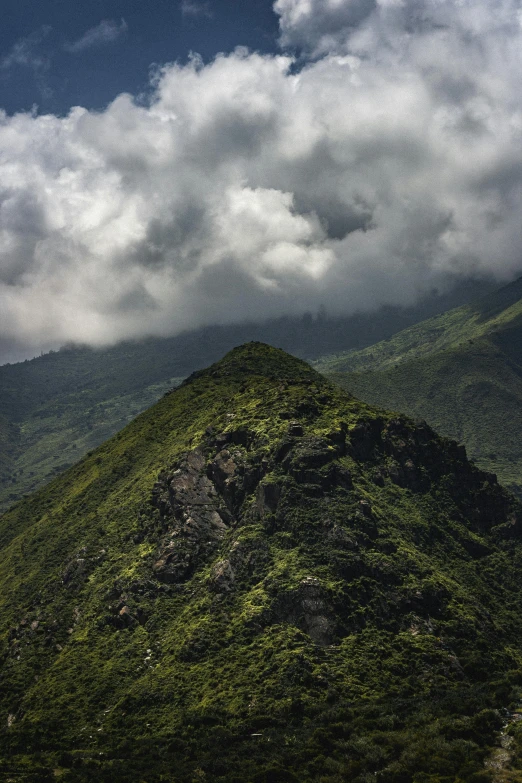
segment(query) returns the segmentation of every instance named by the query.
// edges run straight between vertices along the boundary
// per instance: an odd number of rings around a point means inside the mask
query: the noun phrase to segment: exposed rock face
[[[235,580],[235,573],[229,560],[220,560],[213,566],[211,582],[212,588],[219,592],[228,592],[233,588]]]
[[[327,477],[320,472],[321,468],[332,462],[332,458],[338,456],[337,452],[325,441],[316,437],[302,437],[296,440],[292,447],[281,461],[282,466],[297,482],[305,484],[324,484]],[[332,478],[329,474],[328,478]]]
[[[168,522],[170,529],[160,543],[153,569],[155,575],[164,582],[175,583],[184,581],[191,575],[199,558],[209,553],[222,538],[231,520],[231,516],[213,481],[206,475],[206,461],[201,448],[188,453],[176,469],[162,476],[154,488],[153,503],[159,510],[162,518]],[[233,476],[235,467],[233,462],[226,457],[219,461],[219,481],[223,489],[226,485],[226,481]]]
[[[241,445],[255,441],[248,432],[209,433],[202,446],[184,455],[176,465],[161,473],[153,490],[152,501],[168,531],[161,538],[152,569],[156,578],[169,584],[181,583],[190,578],[196,568],[218,550],[228,531],[240,525],[246,516],[261,520],[273,517],[285,492],[285,476],[297,483],[311,487],[314,495],[322,495],[334,486],[349,490],[352,486],[350,471],[337,461],[345,448],[344,430],[336,432],[327,440],[304,435],[303,426],[291,421],[287,436],[267,455],[259,459],[254,450],[250,457]],[[302,581],[296,589],[274,599],[273,611],[264,615],[264,622],[285,622],[298,626],[317,643],[323,645],[332,643],[335,624],[324,594],[317,580],[311,577]],[[226,594],[235,589],[238,576],[249,579],[268,558],[268,548],[265,541],[235,541],[225,558],[213,563],[208,587],[215,593]],[[339,528],[335,534],[341,539],[347,535]],[[253,505],[248,501],[253,495],[256,501]]]
[[[229,534],[250,519],[262,521],[268,533],[289,528],[285,509],[296,502],[295,487],[320,502],[331,493],[344,493],[352,506],[353,532],[350,532],[350,519],[322,522],[325,540],[334,553],[331,561],[342,580],[364,578],[394,580],[385,563],[368,566],[361,552],[378,537],[378,525],[369,502],[354,490],[353,477],[343,457],[379,467],[373,474],[376,485],[384,486],[387,480],[414,493],[428,492],[433,482],[439,480],[444,464],[433,450],[433,433],[424,422],[414,426],[400,417],[386,421],[380,417],[358,423],[351,429],[344,423],[323,438],[308,434],[300,422],[290,421],[285,436],[268,451],[259,452],[255,435],[244,429],[219,432],[209,429],[203,443],[160,474],[152,494],[152,506],[157,510],[165,533],[161,535],[152,567],[155,579],[168,584],[182,584],[192,577],[196,569],[222,553],[211,569],[207,587],[216,595],[232,594],[244,581],[260,578],[270,556],[265,540],[236,541],[230,548],[223,548]],[[332,599],[316,577],[310,575],[294,587],[274,594],[270,608],[259,615],[258,624],[285,623],[298,627],[318,645],[331,645],[338,637],[354,631],[354,627],[337,627]],[[470,466],[461,447],[451,443],[447,446],[468,489],[462,509],[477,532],[486,531],[504,521],[505,536],[515,535],[521,523],[516,513],[506,521],[506,494],[496,488],[495,478]],[[440,592],[396,595],[396,610],[408,615],[414,609],[426,624],[445,611],[448,596]],[[462,546],[475,557],[483,557],[491,551],[482,542],[469,539]],[[118,611],[117,620],[129,627],[141,621],[126,605]],[[459,505],[461,492],[458,477],[447,487]],[[469,484],[475,489],[475,500],[470,508]],[[383,543],[383,551],[394,552],[392,543]],[[376,607],[377,617],[385,610]]]

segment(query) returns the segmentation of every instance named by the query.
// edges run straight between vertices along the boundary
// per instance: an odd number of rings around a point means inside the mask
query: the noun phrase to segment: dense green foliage
[[[391,338],[361,351],[328,358],[317,363],[317,367],[346,389],[367,402],[422,418],[441,433],[465,443],[469,456],[482,468],[496,472],[503,483],[518,494],[522,489],[522,279],[475,304],[462,307],[404,330]]]
[[[0,768],[10,780],[127,782],[350,783],[476,783],[494,780],[484,764],[497,742],[507,711],[516,709],[522,694],[522,595],[518,586],[522,558],[522,515],[516,502],[493,478],[468,464],[462,449],[427,428],[361,404],[298,360],[268,346],[248,344],[192,378],[87,457],[0,518],[0,652]],[[509,780],[520,780],[515,753]]]
[[[387,308],[376,313],[347,317],[331,318],[324,313],[275,319],[259,324],[248,323],[204,328],[169,338],[158,338],[123,344],[101,350],[73,347],[17,364],[0,366],[0,510],[4,510],[26,493],[40,486],[119,430],[134,417],[159,399],[163,393],[188,374],[215,361],[234,346],[249,340],[261,340],[281,347],[298,356],[313,358],[332,351],[368,345],[458,301],[466,300],[476,288],[467,286],[459,288],[449,296],[434,296],[411,309]]]

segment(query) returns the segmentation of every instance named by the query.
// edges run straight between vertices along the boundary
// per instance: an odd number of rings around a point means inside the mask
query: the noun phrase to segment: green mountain
[[[522,736],[516,714],[522,695],[522,508],[493,478],[467,462],[463,448],[436,435],[430,428],[362,404],[297,359],[263,344],[238,347],[210,369],[197,373],[94,452],[0,518],[0,771],[11,781],[224,783],[369,783],[472,783],[522,780]]]
[[[448,302],[465,301],[478,286],[469,284],[456,289],[449,295],[433,295],[419,305],[408,309],[385,308],[376,313],[334,318],[321,311],[314,317],[309,313],[300,318],[285,317],[256,324],[245,323],[204,328],[169,338],[152,338],[138,342],[121,344],[102,350],[74,347],[47,354],[30,361],[0,367],[0,511],[76,462],[80,457],[100,444],[156,401],[170,388],[192,372],[215,361],[234,346],[250,340],[258,340],[277,345],[302,358],[314,358],[333,351],[368,345],[449,306]]]
[[[482,468],[496,472],[503,483],[518,494],[522,492],[522,278],[472,305],[464,306],[415,325],[371,347],[327,358],[316,363],[316,367],[349,391],[368,402],[424,419],[439,432],[465,444],[469,455]]]

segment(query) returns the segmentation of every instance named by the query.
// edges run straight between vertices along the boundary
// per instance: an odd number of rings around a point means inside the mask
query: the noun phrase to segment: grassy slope
[[[0,439],[0,510],[5,509],[23,494],[31,491],[77,461],[84,454],[97,446],[134,418],[137,414],[151,405],[163,394],[182,380],[182,373],[177,377],[172,374],[172,358],[161,356],[159,351],[147,350],[146,345],[128,345],[109,352],[78,349],[48,354],[32,361],[0,368],[0,383],[2,390],[0,401],[0,424],[3,428]]]
[[[99,351],[76,348],[49,354],[27,362],[0,367],[0,510],[4,510],[26,493],[40,486],[119,430],[140,412],[146,409],[181,378],[217,359],[234,346],[255,339],[283,347],[292,354],[304,357],[316,357],[340,347],[363,347],[443,308],[446,301],[467,299],[475,288],[460,288],[449,297],[437,296],[410,310],[388,308],[376,313],[343,318],[312,317],[275,319],[264,323],[217,326],[185,333],[173,338],[158,338],[123,344]]]
[[[416,325],[383,342],[359,352],[325,359],[316,366],[345,388],[368,402],[424,419],[441,433],[465,443],[471,458],[484,468],[496,472],[503,483],[518,492],[522,491],[522,310],[522,283],[518,281],[473,306],[466,306]]]
[[[138,413],[154,404],[165,392],[180,382],[183,378],[169,378],[164,381],[150,385],[125,395],[120,389],[112,396],[107,396],[105,388],[92,388],[87,391],[65,394],[57,400],[49,401],[27,416],[18,429],[16,462],[5,467],[11,478],[0,494],[0,507],[7,507],[23,493],[29,492],[76,462],[80,456],[93,449],[131,421]]]
[[[466,305],[409,327],[387,339],[361,350],[350,351],[340,354],[321,358],[313,364],[320,372],[331,372],[376,370],[388,369],[402,363],[427,356],[483,338],[495,338],[508,330],[519,343],[519,334],[522,329],[522,278],[494,295],[474,305]]]
[[[176,781],[364,783],[378,775],[389,783],[478,783],[491,780],[482,765],[503,721],[496,709],[516,706],[522,694],[521,520],[511,498],[485,475],[470,467],[453,444],[351,398],[299,361],[266,346],[252,345],[238,350],[161,401],[92,454],[0,518],[0,653],[0,753],[8,779],[44,781],[59,773],[63,781]],[[223,431],[239,446],[228,446],[241,476],[263,475],[261,486],[278,486],[278,504],[264,507],[254,484],[229,504],[232,516],[217,548],[200,557],[194,572],[177,584],[161,584],[151,570],[165,521],[150,503],[160,471],[176,469],[184,453],[203,443],[211,462]],[[336,626],[329,644],[315,643],[306,630],[319,610]],[[113,625],[111,610],[124,603],[146,620],[127,629]],[[221,587],[215,573],[235,573],[229,586]],[[305,434],[289,437],[289,421],[298,422]]]

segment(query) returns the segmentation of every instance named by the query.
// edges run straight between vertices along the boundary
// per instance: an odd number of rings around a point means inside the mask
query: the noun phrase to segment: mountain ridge
[[[276,345],[303,358],[312,358],[339,348],[367,345],[453,303],[468,299],[477,286],[469,283],[446,295],[434,295],[413,308],[385,308],[373,314],[361,314],[350,317],[329,317],[322,309],[314,316],[307,312],[301,317],[284,317],[260,323],[243,323],[202,328],[173,337],[153,338],[97,349],[71,345],[28,361],[0,367],[0,427],[9,428],[10,441],[0,440],[0,511],[76,462],[80,457],[100,444],[160,398],[162,394],[192,372],[215,361],[236,345],[253,339]]]
[[[464,342],[502,333],[505,329],[514,330],[522,326],[522,277],[512,283],[472,303],[456,308],[415,324],[386,339],[361,350],[356,349],[336,356],[325,357],[313,363],[316,368],[324,372],[383,370],[400,363],[441,351],[456,348]]]
[[[191,781],[361,783],[377,773],[391,783],[442,783],[457,779],[470,783],[492,780],[484,765],[503,725],[502,708],[514,712],[522,695],[522,601],[518,585],[522,554],[520,505],[489,475],[468,464],[463,448],[436,435],[427,425],[373,409],[343,392],[304,363],[268,346],[254,343],[236,349],[210,368],[193,376],[83,460],[0,518],[0,764],[16,779],[53,780],[56,770],[64,781]],[[513,727],[513,777],[520,744]]]

